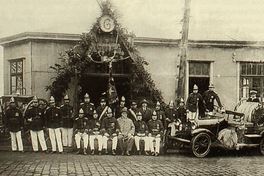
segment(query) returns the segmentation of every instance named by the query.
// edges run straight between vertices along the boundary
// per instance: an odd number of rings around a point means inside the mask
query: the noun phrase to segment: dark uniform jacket
[[[46,111],[45,111],[46,127],[49,128],[60,128],[62,125],[62,121],[61,112],[59,108],[57,107],[48,107]]]
[[[142,120],[146,122],[146,123],[151,119],[152,115],[152,110],[151,109],[147,107],[146,110],[143,110],[142,106],[141,108],[139,108],[140,113],[141,111],[142,116]]]
[[[76,131],[77,131],[81,133],[88,132],[89,126],[89,121],[87,117],[81,117],[83,118],[77,117],[75,120],[76,127]]]
[[[73,107],[71,105],[65,104],[60,107],[62,118],[62,127],[67,128],[73,128],[74,121],[73,117],[74,119],[73,114]]]
[[[93,103],[87,103],[85,102],[81,104],[80,107],[81,108],[82,108],[84,112],[84,116],[88,118],[89,120],[93,118],[93,112],[95,109],[95,107]]]
[[[90,134],[94,135],[97,134],[101,134],[100,128],[101,130],[101,125],[99,119],[91,119],[93,120],[89,120],[89,130]]]
[[[128,112],[128,118],[130,118],[133,122],[134,124],[137,120],[136,117],[135,117],[138,112],[139,112],[138,108],[132,109],[131,107]],[[133,113],[132,114],[132,112],[133,112]]]
[[[100,106],[102,105],[98,106],[96,110],[98,114],[98,118],[100,118],[101,115],[106,107],[107,106]],[[106,118],[106,113],[105,113],[100,120],[104,120],[102,119]]]
[[[158,120],[153,120],[151,119],[148,123],[148,128],[150,133],[154,136],[158,135],[158,134],[162,135],[163,133],[164,128],[162,123],[161,121],[157,119]]]
[[[38,131],[43,130],[44,125],[45,123],[44,110],[38,107],[32,107],[26,111],[25,116],[26,119],[29,124],[29,129],[33,131]],[[31,119],[31,121],[28,120]]]
[[[141,120],[140,121],[136,121],[135,124],[135,133],[138,134],[147,134],[148,132],[148,127],[146,123],[147,122],[145,122]]]
[[[117,118],[121,117],[121,113],[122,109],[126,106],[122,106],[118,105],[116,108],[115,113],[115,117]]]
[[[22,112],[17,108],[15,107],[11,107],[7,109],[5,115],[6,113],[6,122],[7,128],[8,128],[10,132],[17,132],[21,130],[23,128],[24,124],[24,120],[22,116]]]
[[[205,109],[206,109],[204,101],[200,93],[191,93],[188,98],[187,101],[186,105],[186,109],[190,111],[191,112],[197,112],[197,107],[199,110],[199,115],[202,117],[206,116],[205,115]],[[197,106],[198,104],[198,108]]]
[[[208,90],[206,91],[205,92],[203,96],[204,102],[205,100],[206,109],[207,109],[211,112],[213,111],[214,107],[214,100],[216,100],[220,108],[221,106],[222,108],[222,105],[220,101],[219,97],[214,91]]]
[[[118,133],[120,130],[120,128],[116,118],[113,117],[109,118],[107,117],[103,119],[101,128],[102,130],[103,131],[109,134],[110,135],[112,135],[114,133]]]
[[[176,111],[176,117],[181,120],[182,123],[186,123],[187,119],[187,115],[186,108],[183,106],[179,106]]]

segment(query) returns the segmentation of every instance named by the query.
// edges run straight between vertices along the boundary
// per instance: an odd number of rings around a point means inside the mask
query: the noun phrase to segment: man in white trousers
[[[163,132],[164,128],[162,123],[158,118],[157,120],[157,115],[156,111],[153,111],[152,115],[152,119],[148,121],[148,128],[150,132],[149,135],[150,139],[149,137],[150,144],[149,144],[152,156],[158,156],[160,152],[160,145],[161,139]]]
[[[29,125],[29,127],[31,138],[32,147],[34,152],[38,152],[39,149],[38,144],[38,140],[43,151],[47,153],[47,149],[46,140],[45,142],[43,127],[44,129],[44,113],[43,109],[39,108],[38,100],[36,96],[35,95],[32,101],[32,106],[25,112],[25,116],[26,120]]]
[[[59,108],[55,106],[55,100],[53,96],[51,96],[49,101],[50,105],[45,112],[46,123],[46,127],[48,128],[49,137],[51,142],[52,149],[52,153],[55,153],[57,148],[56,146],[58,146],[58,149],[59,153],[63,153],[62,139],[61,132],[62,121],[61,116],[61,112]]]
[[[100,128],[101,130],[101,126],[98,116],[99,118],[99,116],[96,111],[95,109],[93,112],[93,120],[92,118],[89,122],[89,132],[90,136],[89,137],[91,153],[93,156],[95,153],[95,142],[94,142],[97,138],[98,144],[98,154],[101,155],[102,147],[102,134]]]
[[[76,125],[75,136],[75,140],[77,148],[77,154],[81,154],[81,138],[83,141],[83,154],[85,155],[87,154],[88,140],[88,118],[84,116],[84,112],[82,108],[79,110],[79,114],[78,116],[75,120]]]
[[[116,118],[114,117],[113,116],[112,109],[108,107],[107,112],[106,111],[107,115],[103,120],[102,123],[103,142],[103,149],[105,154],[108,154],[107,142],[110,138],[112,141],[112,155],[116,155],[116,151],[118,138],[117,136],[120,130],[120,128]]]
[[[23,152],[23,145],[22,141],[21,132],[23,128],[24,124],[24,120],[22,116],[22,112],[16,107],[15,101],[13,97],[11,97],[9,106],[5,113],[6,115],[6,124],[11,136],[11,143],[12,151],[18,151]]]
[[[73,130],[74,119],[73,114],[73,107],[69,104],[70,102],[68,95],[65,95],[64,99],[64,103],[60,108],[62,115],[62,139],[63,145],[64,147],[68,147],[70,148],[72,146]]]
[[[142,116],[141,112],[139,112],[135,115],[137,115],[137,119],[138,119],[135,123],[135,143],[138,155],[141,155],[140,144],[141,139],[143,142],[144,140],[144,147],[145,155],[149,155],[150,147],[149,145],[150,143],[148,135],[148,128],[147,123],[142,120]]]

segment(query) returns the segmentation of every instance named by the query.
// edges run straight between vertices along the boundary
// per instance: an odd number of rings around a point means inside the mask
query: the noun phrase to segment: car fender
[[[260,133],[261,136],[264,136],[264,131],[263,129]]]
[[[203,128],[197,128],[199,129],[194,129],[191,133],[193,137],[195,135],[202,132],[205,132],[211,135],[215,136],[210,130]]]

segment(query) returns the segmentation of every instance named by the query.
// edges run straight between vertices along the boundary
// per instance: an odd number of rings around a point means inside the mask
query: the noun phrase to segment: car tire
[[[264,137],[262,137],[260,141],[259,150],[260,148],[260,152],[263,156],[264,154]]]
[[[197,157],[200,158],[207,156],[210,151],[211,145],[211,138],[209,134],[202,132],[204,133],[200,133],[194,136],[191,141],[191,146],[193,154]]]

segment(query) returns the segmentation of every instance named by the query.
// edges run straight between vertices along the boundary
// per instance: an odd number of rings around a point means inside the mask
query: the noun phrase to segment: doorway
[[[207,89],[208,91],[209,81],[210,83],[209,77],[189,77],[189,95],[192,92],[194,84],[196,84],[197,85],[199,89],[199,92],[202,96],[203,94]]]

